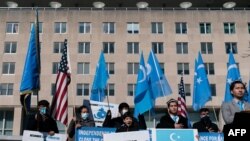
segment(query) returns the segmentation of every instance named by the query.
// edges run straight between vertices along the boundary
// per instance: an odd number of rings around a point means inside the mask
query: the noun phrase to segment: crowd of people
[[[143,115],[139,115],[138,117],[134,117],[130,110],[129,104],[123,102],[119,105],[118,109],[121,116],[116,117],[112,117],[111,111],[108,110],[104,121],[102,127],[107,127],[116,128],[116,132],[123,132],[143,130],[147,129],[146,123]],[[232,101],[228,102],[223,102],[221,108],[223,118],[226,124],[231,124],[233,121],[235,113],[247,110],[250,110],[250,103],[243,100],[244,95],[246,90],[245,84],[241,81],[233,81],[230,86],[230,91],[233,97]],[[29,119],[29,123],[26,130],[33,130],[43,132],[47,132],[50,136],[58,132],[58,128],[56,122],[49,114],[49,102],[45,100],[41,100],[38,104],[38,112],[33,116]],[[179,128],[177,129],[186,128],[190,128],[188,125],[188,119],[178,114],[178,101],[174,99],[170,99],[167,103],[167,109],[165,115],[160,118],[160,122],[156,126],[156,128]],[[75,128],[86,127],[95,127],[95,122],[90,117],[89,110],[87,106],[83,105],[84,106],[79,107],[75,115],[72,119],[68,127],[67,132],[69,140],[74,140],[75,132]],[[199,112],[200,116],[200,121],[193,123],[192,128],[196,129],[200,132],[221,132],[217,125],[211,121],[208,108],[201,108]]]

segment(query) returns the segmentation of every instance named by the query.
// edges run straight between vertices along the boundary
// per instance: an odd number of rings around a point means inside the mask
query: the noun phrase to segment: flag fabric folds
[[[196,69],[196,76],[194,76],[194,84],[195,86],[193,98],[193,107],[195,111],[196,111],[205,106],[206,102],[207,102],[212,99],[211,92],[210,84],[209,83],[206,72],[202,57],[200,53],[200,51],[198,57],[197,65],[195,69]]]
[[[67,40],[65,40],[64,45],[63,52],[62,50],[62,55],[59,68],[57,75],[56,82],[56,92],[53,97],[51,107],[51,114],[53,118],[59,121],[65,125],[67,125],[68,121],[68,86],[70,83],[71,78],[70,75],[70,69],[68,57]]]
[[[226,86],[225,93],[224,102],[228,102],[232,100],[233,97],[232,96],[230,90],[230,86],[233,81],[237,80],[241,80],[240,72],[239,71],[238,67],[236,63],[232,52],[230,52],[229,55],[229,59],[227,67],[227,71]]]
[[[98,64],[97,63],[96,70],[94,80],[92,86],[90,100],[96,101],[100,101],[100,102],[104,101],[105,97],[105,91],[108,79],[109,79],[109,74],[106,68],[106,64],[103,52],[101,52]]]
[[[159,97],[163,97],[172,94],[172,91],[170,86],[165,76],[162,71],[159,63],[156,57],[152,51],[151,49],[149,56],[147,66],[147,74],[149,82],[150,89],[153,100],[154,100]]]
[[[149,88],[147,76],[147,72],[146,67],[144,61],[143,53],[141,53],[139,69],[137,78],[136,91],[135,89],[134,103],[135,107],[134,112],[134,117],[138,117],[139,114],[142,114],[148,111],[153,108],[153,103],[149,90]]]
[[[20,100],[26,112],[29,112],[31,103],[31,93],[40,89],[40,78],[39,80],[40,74],[40,70],[39,53],[37,48],[38,44],[36,42],[36,36],[35,25],[33,25],[30,34],[30,38],[27,53],[24,67],[23,72],[22,78],[20,86],[20,91],[21,95]]]

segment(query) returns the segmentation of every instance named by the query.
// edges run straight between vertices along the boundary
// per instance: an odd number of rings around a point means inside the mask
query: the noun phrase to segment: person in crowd
[[[120,115],[120,116],[112,118],[111,111],[109,110],[108,109],[107,114],[103,123],[103,127],[109,127],[119,129],[123,123],[123,119],[122,117],[126,112],[130,112],[129,107],[130,106],[126,103],[124,102],[119,104],[118,108]],[[134,126],[139,128],[140,129],[145,129],[147,128],[145,120],[143,115],[139,115],[138,118],[140,120],[138,120],[135,118],[133,118],[134,124]]]
[[[50,135],[54,135],[55,133],[59,133],[59,132],[56,121],[50,116],[49,111],[49,105],[50,105],[48,101],[46,100],[42,100],[38,102],[38,112],[30,119],[28,123],[28,127],[27,130],[31,130],[35,131],[46,132]]]
[[[245,92],[246,88],[244,83],[241,81],[237,81],[239,80],[232,82],[230,86],[230,91],[233,97],[232,101],[228,102],[223,102],[221,107],[222,113],[223,118],[226,124],[231,124],[233,122],[234,118],[236,112],[242,112],[240,111],[250,110],[250,103],[247,102],[243,100],[243,99]]]
[[[162,117],[161,117],[160,121],[157,125],[156,128],[188,128],[187,121],[188,120],[184,117],[180,115],[177,115],[178,111],[178,101],[174,99],[171,99],[167,102],[168,110],[166,113],[167,114]]]
[[[122,117],[123,119],[123,123],[120,128],[117,129],[116,132],[126,132],[133,131],[137,131],[139,130],[138,126],[135,126],[134,123],[133,119],[134,119],[132,114],[130,112],[126,112]]]
[[[75,130],[76,128],[85,127],[95,127],[95,123],[94,120],[90,119],[89,114],[89,110],[87,106],[83,105],[84,106],[79,107],[77,111],[76,112],[76,117],[73,117],[69,125],[67,130],[68,136],[69,137],[68,141],[75,141]]]
[[[205,108],[201,108],[199,112],[200,114],[200,121],[197,122],[193,124],[193,128],[198,130],[198,132],[218,132],[219,130],[218,126],[211,121],[209,115],[209,109]]]

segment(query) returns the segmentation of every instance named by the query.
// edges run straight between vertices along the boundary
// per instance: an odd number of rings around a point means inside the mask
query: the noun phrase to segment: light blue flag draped
[[[172,94],[172,91],[168,82],[165,76],[162,71],[158,61],[156,57],[152,51],[153,50],[151,50],[149,55],[147,67],[147,73],[149,81],[150,90],[153,100],[154,100],[159,97],[163,97]]]
[[[25,64],[24,66],[22,78],[20,86],[20,91],[21,95],[20,99],[21,103],[24,107],[27,113],[30,109],[31,99],[31,93],[35,91],[35,90],[39,90],[40,86],[39,77],[40,68],[39,61],[39,54],[36,45],[37,45],[36,41],[36,35],[35,26],[33,25],[30,33],[30,37],[29,44],[27,52]]]
[[[233,97],[232,96],[230,90],[230,86],[233,81],[237,80],[241,80],[241,78],[239,70],[236,63],[233,55],[231,51],[229,54],[229,59],[227,69],[226,87],[225,92],[224,102],[228,102],[232,100]]]
[[[144,61],[143,53],[141,53],[139,69],[138,74],[136,87],[134,99],[135,108],[134,111],[134,117],[136,117],[137,118],[139,114],[142,114],[152,109],[153,107],[153,103],[151,95],[150,96],[148,81],[147,76],[147,72]]]
[[[100,102],[104,101],[105,97],[105,91],[108,79],[109,79],[109,75],[107,70],[106,68],[106,64],[103,52],[101,52],[98,64],[97,63],[95,75],[91,91],[91,95],[90,100],[96,101],[100,101]]]
[[[202,57],[200,53],[201,52],[199,52],[196,71],[197,74],[195,82],[195,94],[193,100],[193,107],[195,107],[194,111],[195,110],[196,111],[205,106],[206,102],[207,102],[212,99],[211,92],[210,84],[209,83],[205,69],[205,68]]]

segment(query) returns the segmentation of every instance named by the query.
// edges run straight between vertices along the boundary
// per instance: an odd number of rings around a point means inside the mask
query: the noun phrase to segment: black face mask
[[[212,122],[211,121],[209,117],[210,116],[204,116],[206,117],[202,117],[201,120],[202,123],[206,125],[204,126],[210,127]]]

